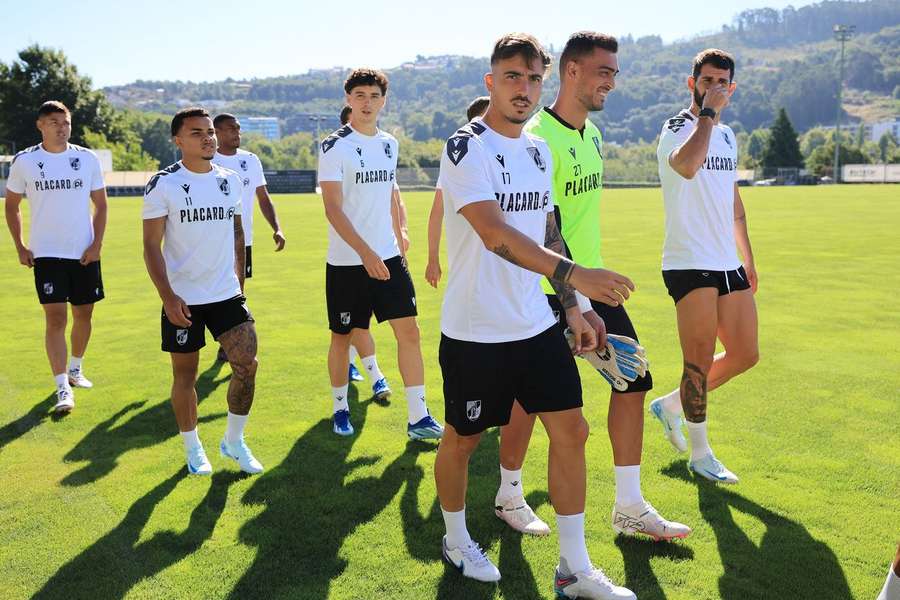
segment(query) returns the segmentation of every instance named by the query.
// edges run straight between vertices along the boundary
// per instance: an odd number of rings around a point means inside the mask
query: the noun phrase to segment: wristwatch
[[[710,108],[706,107],[701,109],[699,113],[699,117],[710,117],[711,119],[715,119],[717,115],[716,111]]]

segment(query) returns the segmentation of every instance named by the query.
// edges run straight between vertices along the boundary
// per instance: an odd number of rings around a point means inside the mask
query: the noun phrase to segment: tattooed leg
[[[680,387],[682,405],[686,419],[691,422],[700,423],[706,421],[707,395],[707,374],[698,366],[689,362],[685,361]]]
[[[701,424],[706,420],[707,408],[708,377],[712,363],[715,350],[717,327],[717,303],[718,293],[715,288],[700,288],[689,293],[676,304],[676,310],[679,335],[684,364],[680,387],[682,405],[687,421]]]
[[[252,405],[255,388],[255,377],[258,364],[257,357],[257,337],[253,321],[247,321],[233,328],[220,335],[219,340],[227,355],[232,369],[232,375],[229,385],[227,397],[229,409],[234,415],[248,415]]]

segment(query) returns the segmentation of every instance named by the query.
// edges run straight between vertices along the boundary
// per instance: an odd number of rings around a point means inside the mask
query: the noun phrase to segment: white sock
[[[406,395],[408,406],[408,422],[413,425],[428,415],[427,405],[425,401],[425,385],[411,386],[405,388]]]
[[[466,545],[472,541],[466,526],[465,511],[465,506],[462,510],[455,512],[449,512],[441,508],[446,530],[447,544],[448,548],[458,548]]]
[[[522,470],[507,470],[500,464],[501,483],[496,496],[497,500],[505,500],[516,496],[523,495],[523,487],[521,477]]]
[[[682,414],[683,410],[680,397],[680,389],[675,389],[675,390],[661,397],[662,405],[667,412],[675,414]]]
[[[54,375],[54,378],[57,388],[61,387],[65,387],[69,386],[67,372],[62,374]]]
[[[586,546],[584,531],[584,512],[574,515],[556,515],[557,525],[559,535],[560,555],[569,571],[567,574],[585,571],[591,569],[591,565]]]
[[[629,506],[643,502],[643,499],[640,487],[640,465],[618,466],[614,466],[616,486],[616,503],[621,506]]]
[[[197,427],[191,431],[181,432],[182,439],[186,450],[191,450],[191,449],[202,445],[199,438]]]
[[[336,412],[340,410],[345,410],[349,411],[349,407],[347,399],[348,386],[350,385],[346,384],[340,387],[332,387],[333,399],[333,412]]]
[[[352,364],[358,355],[358,352],[355,346],[351,345],[350,347],[349,354],[349,362]]]
[[[243,436],[244,428],[248,419],[249,415],[237,415],[228,411],[227,416],[227,422],[225,436],[226,441],[231,444],[238,443]]]
[[[82,365],[83,357],[79,357],[71,356],[69,363],[69,371],[77,370],[81,370]]]
[[[712,453],[711,449],[708,442],[707,427],[707,422],[695,423],[687,420],[687,425],[691,446],[691,460],[693,461],[704,457]]]
[[[876,600],[895,600],[900,599],[900,577],[898,577],[891,566],[885,584]]]
[[[375,355],[373,353],[371,356],[365,357],[361,357],[361,361],[368,374],[370,382],[374,383],[385,377],[379,369]]]

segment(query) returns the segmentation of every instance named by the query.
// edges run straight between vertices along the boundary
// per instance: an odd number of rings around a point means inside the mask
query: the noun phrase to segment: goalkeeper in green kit
[[[570,257],[578,263],[590,268],[601,267],[600,212],[601,180],[603,172],[601,131],[587,118],[589,112],[602,110],[607,94],[614,89],[618,68],[616,39],[612,36],[586,31],[572,34],[560,57],[560,90],[553,104],[536,113],[524,129],[546,140],[552,153],[554,197],[557,222]],[[687,537],[692,531],[686,525],[666,520],[641,496],[640,469],[645,395],[653,386],[643,349],[638,345],[636,332],[623,306],[611,299],[605,304],[579,299],[585,317],[598,333],[598,349],[584,356],[611,384],[608,426],[615,466],[616,498],[612,513],[612,528],[625,535],[645,535],[657,540]],[[495,501],[496,515],[519,531],[539,535],[549,533],[549,527],[537,517],[524,500],[521,471],[535,419],[514,403],[510,423],[501,429],[500,460],[502,482]],[[550,304],[562,327],[566,326],[565,313],[546,279],[544,285]]]

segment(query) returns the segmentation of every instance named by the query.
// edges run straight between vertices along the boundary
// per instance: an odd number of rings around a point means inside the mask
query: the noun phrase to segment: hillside
[[[620,37],[620,73],[617,91],[609,97],[605,111],[596,117],[608,141],[625,142],[654,139],[663,120],[688,101],[683,79],[689,74],[690,60],[699,49],[714,46],[732,51],[737,59],[737,91],[729,111],[731,125],[738,131],[749,131],[769,124],[778,108],[785,107],[796,129],[802,132],[818,124],[832,124],[836,111],[838,45],[831,37],[834,23],[856,24],[858,34],[847,44],[844,108],[848,120],[874,120],[900,115],[900,4],[894,0],[871,0],[866,2],[827,1],[797,9],[744,11],[718,33],[665,45],[659,36]],[[285,134],[312,128],[307,113],[337,114],[342,103],[341,84],[347,71],[340,69],[274,78],[206,83],[146,81],[104,89],[115,106],[168,114],[187,103],[200,103],[216,110],[227,110],[244,115],[278,116]],[[482,75],[488,69],[487,58],[444,56],[423,57],[389,70],[391,100],[382,125],[402,129],[416,140],[445,137],[456,127],[470,99],[483,93]],[[559,84],[555,70],[545,86],[544,102],[551,102]]]

